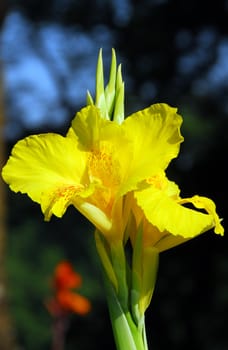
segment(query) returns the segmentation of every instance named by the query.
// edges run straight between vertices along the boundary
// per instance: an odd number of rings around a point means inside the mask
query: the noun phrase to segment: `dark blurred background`
[[[107,75],[113,46],[116,50],[118,62],[122,64],[123,77],[126,83],[126,115],[157,102],[165,102],[177,107],[184,120],[182,131],[185,138],[180,155],[169,167],[169,177],[180,185],[182,196],[203,195],[208,196],[216,202],[219,215],[224,218],[224,225],[226,230],[227,204],[225,199],[227,191],[226,175],[228,110],[228,0],[221,0],[214,2],[190,0],[48,0],[0,0],[0,58],[2,73],[1,136],[1,163],[4,163],[14,143],[19,139],[27,135],[40,132],[54,132],[65,133],[75,112],[85,105],[87,88],[94,95],[95,70],[98,52],[101,46]],[[91,313],[83,318],[72,314],[66,350],[77,349],[83,350],[106,348],[113,350],[114,346],[100,273],[99,264],[94,247],[92,227],[73,208],[69,208],[62,220],[52,218],[51,222],[44,223],[40,208],[25,196],[13,194],[1,183],[0,284],[0,324],[6,335],[0,339],[0,350],[50,350],[51,318],[44,306],[45,299],[50,293],[50,277],[56,263],[63,258],[68,258],[83,277],[83,286],[80,292],[88,297],[93,305]],[[228,350],[227,324],[228,320],[228,274],[227,235],[222,238],[211,231],[181,246],[161,254],[157,285],[151,305],[146,314],[149,347],[154,350],[175,349]]]

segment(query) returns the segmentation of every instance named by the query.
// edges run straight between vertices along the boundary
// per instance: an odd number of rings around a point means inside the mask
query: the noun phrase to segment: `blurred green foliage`
[[[48,224],[44,222],[38,205],[31,203],[27,197],[9,193],[10,202],[9,207],[14,207],[15,217],[10,210],[9,221],[9,228],[7,243],[7,267],[10,307],[13,318],[19,344],[24,349],[38,350],[51,348],[51,335],[52,319],[45,306],[45,300],[52,295],[52,289],[51,280],[54,269],[57,263],[64,259],[71,261],[76,271],[82,275],[83,283],[78,292],[88,297],[92,304],[92,311],[86,316],[71,315],[69,329],[70,336],[67,335],[67,349],[75,348],[86,349],[91,349],[91,339],[103,333],[105,324],[106,332],[110,335],[109,339],[105,337],[96,343],[97,348],[107,345],[111,350],[112,342],[112,335],[107,313],[106,304],[100,273],[100,267],[94,244],[92,227],[72,207],[62,220],[53,218]],[[111,343],[106,344],[107,340]]]

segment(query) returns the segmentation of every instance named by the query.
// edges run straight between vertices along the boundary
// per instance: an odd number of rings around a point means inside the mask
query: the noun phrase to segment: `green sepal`
[[[113,48],[112,50],[112,55],[110,71],[109,81],[105,89],[105,96],[106,102],[107,112],[110,117],[110,120],[113,112],[113,110],[115,101],[116,89],[116,73],[117,69],[116,58],[115,50]]]
[[[144,247],[143,251],[142,260],[143,277],[142,284],[142,288],[139,306],[139,310],[142,315],[146,310],[150,304],[151,300],[154,290],[156,282],[158,266],[159,258],[159,253],[157,249],[151,246],[147,246],[149,247]]]
[[[100,109],[102,117],[109,120],[112,120],[120,124],[124,121],[124,84],[122,78],[121,69],[121,65],[117,66],[115,50],[112,48],[112,55],[110,69],[109,80],[105,88],[104,79],[104,73],[102,53],[102,49],[99,50],[97,65],[96,74],[95,102],[93,99],[89,91],[87,91],[87,105],[94,105]]]
[[[103,234],[100,234],[98,230],[95,230],[95,239],[97,251],[101,260],[102,265],[109,279],[116,291],[118,291],[118,283],[115,272],[113,268],[112,264],[110,260],[109,251],[108,253],[106,243],[105,241],[102,235]]]
[[[127,274],[129,270],[127,267],[127,264],[125,252],[123,245],[124,244],[120,241],[118,242],[114,242],[110,245],[111,255],[113,267],[114,270],[118,281],[118,287],[117,294],[121,304],[124,309],[127,310],[129,305],[129,290],[128,279],[129,281]]]
[[[89,91],[87,91],[87,97],[86,95],[87,99],[86,97],[87,106],[90,105],[94,105],[94,102],[92,97]]]
[[[121,65],[119,65],[118,68],[117,73],[116,86],[116,90],[115,105],[113,115],[113,120],[117,122],[119,124],[121,124],[124,120],[125,115],[124,114],[124,83],[122,79]]]
[[[132,268],[132,285],[131,296],[132,312],[135,319],[138,324],[140,324],[142,318],[151,301],[155,286],[157,274],[159,257],[159,253],[157,249],[151,246],[143,246],[143,229],[141,224],[138,229],[133,249]]]
[[[106,100],[105,96],[104,83],[103,61],[102,56],[102,49],[100,49],[99,52],[97,64],[96,77],[96,86],[95,105],[99,108],[100,108],[102,116],[106,119],[109,119],[109,116],[107,112]]]
[[[131,304],[133,316],[134,318],[136,323],[139,324],[142,316],[144,316],[140,314],[139,308],[139,304],[141,295],[142,285],[142,260],[141,262],[142,256],[142,225],[140,225],[138,229],[133,248],[132,263],[132,276],[131,297]]]

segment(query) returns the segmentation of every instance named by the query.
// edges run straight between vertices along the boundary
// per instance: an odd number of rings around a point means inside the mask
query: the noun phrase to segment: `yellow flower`
[[[179,198],[179,191],[176,185],[168,181],[163,173],[171,160],[177,156],[180,144],[183,139],[180,133],[181,117],[176,113],[176,109],[164,104],[156,104],[127,118],[120,124],[103,118],[98,108],[92,105],[84,108],[76,115],[66,136],[51,133],[31,136],[19,141],[12,150],[12,154],[2,172],[3,179],[8,183],[13,191],[27,193],[32,200],[39,203],[47,221],[53,214],[61,218],[68,206],[72,204],[94,224],[104,235],[117,239],[122,239],[124,231],[128,218],[124,220],[126,208],[124,197],[127,193],[133,191],[141,212],[141,216],[135,210],[136,217],[145,218],[164,236],[168,232],[175,236],[190,238],[215,226],[216,233],[224,233],[212,203],[209,199],[198,197],[184,201]],[[190,202],[198,208],[206,210],[206,214],[181,206],[186,202]],[[154,237],[154,233],[148,236]]]
[[[95,227],[95,238],[97,250],[104,268],[109,309],[116,342],[118,348],[147,349],[145,331],[144,314],[150,303],[155,285],[158,265],[159,253],[186,241],[210,229],[214,229],[215,233],[223,235],[224,231],[217,214],[215,204],[211,199],[196,195],[190,198],[181,198],[178,186],[167,178],[166,170],[171,160],[177,157],[183,137],[180,132],[182,117],[177,113],[177,109],[165,104],[155,104],[126,118],[124,112],[124,84],[121,73],[121,65],[117,69],[115,53],[113,49],[109,83],[104,87],[102,54],[100,50],[97,67],[95,100],[87,93],[87,106],[77,113],[71,124],[66,136],[50,133],[30,136],[20,141],[14,146],[12,153],[2,171],[2,177],[13,191],[27,194],[32,200],[40,204],[45,220],[50,220],[52,215],[62,218],[68,206],[72,205],[86,217]],[[132,246],[130,262],[126,253],[128,239]],[[69,307],[69,295],[60,295],[62,301]]]
[[[180,131],[182,119],[175,109],[165,104],[155,104],[146,109],[133,114],[120,123],[103,118],[99,108],[93,105],[83,108],[74,118],[66,136],[50,133],[30,136],[20,141],[14,146],[11,156],[2,171],[3,178],[14,192],[27,193],[32,200],[39,203],[46,220],[50,219],[53,214],[58,217],[62,217],[69,205],[73,205],[95,225],[108,239],[117,240],[122,240],[131,209],[138,222],[142,222],[145,227],[145,242],[155,245],[162,251],[171,245],[167,243],[171,236],[175,237],[171,244],[188,239],[214,227],[216,233],[223,234],[223,229],[216,213],[214,203],[209,199],[197,196],[184,200],[179,197],[179,188],[167,179],[164,172],[170,161],[178,155],[180,144],[183,140]],[[192,203],[197,209],[205,209],[205,213],[182,206],[188,202]],[[127,195],[135,201],[127,200]]]
[[[100,231],[106,235],[122,237],[126,222],[123,222],[123,196],[127,193],[136,189],[139,183],[151,175],[155,175],[160,169],[166,168],[170,160],[178,154],[179,144],[182,140],[179,130],[182,118],[176,114],[176,110],[164,104],[157,104],[132,115],[120,124],[103,118],[98,108],[94,106],[85,107],[77,114],[66,136],[54,134],[45,134],[30,136],[18,142],[12,150],[12,154],[2,172],[3,177],[13,191],[27,193],[32,200],[39,203],[47,221],[53,214],[61,218],[67,208],[71,203],[92,222]]]

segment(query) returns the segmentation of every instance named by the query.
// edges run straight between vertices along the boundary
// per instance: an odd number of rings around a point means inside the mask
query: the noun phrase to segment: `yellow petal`
[[[176,113],[176,109],[172,108],[165,104],[156,104],[142,111],[135,113],[129,117],[120,125],[102,117],[99,109],[93,105],[83,108],[76,116],[72,123],[72,127],[82,148],[92,152],[95,156],[95,160],[99,157],[103,159],[103,167],[100,161],[96,161],[99,168],[99,175],[96,170],[96,177],[100,179],[106,177],[106,186],[109,181],[109,188],[113,187],[113,183],[118,184],[115,189],[117,197],[137,188],[138,182],[165,169],[172,158],[176,157],[179,151],[180,143],[183,139],[180,133],[180,126],[182,122],[182,118]],[[107,163],[107,159],[112,160]]]
[[[135,195],[138,204],[142,209],[148,221],[153,225],[157,227],[160,232],[167,232],[175,236],[181,236],[187,239],[198,235],[212,228],[217,226],[218,217],[215,211],[208,211],[208,202],[212,205],[212,201],[208,199],[206,204],[202,197],[198,197],[201,201],[201,209],[205,209],[208,213],[203,213],[196,210],[185,207],[180,204],[174,199],[155,187],[151,186],[146,189],[136,192]],[[195,205],[194,201],[188,200],[190,202]]]
[[[122,189],[128,190],[133,187],[135,188],[137,184],[134,179],[133,186],[131,183],[131,179],[129,179],[129,170],[132,160],[132,140],[128,138],[127,134],[122,126],[114,122],[107,120],[102,117],[99,109],[92,105],[82,109],[76,116],[72,123],[72,128],[78,140],[80,149],[88,151],[90,153],[88,165],[88,171],[90,180],[99,182],[103,187],[103,192],[102,197],[110,197],[113,202],[114,196],[117,201],[119,197],[123,193]],[[97,200],[101,203],[101,199]]]
[[[86,180],[84,176],[87,154],[78,150],[76,140],[70,131],[67,138],[57,134],[43,134],[31,136],[19,141],[14,147],[11,155],[7,163],[4,167],[2,173],[3,178],[10,186],[11,190],[16,192],[27,193],[32,200],[41,204],[42,211],[44,212],[46,219],[49,219],[52,213],[60,217],[63,215],[68,205],[72,204],[74,198],[78,195],[82,195],[90,194],[92,189],[89,190],[82,185]]]
[[[181,199],[179,202],[180,204],[191,203],[197,208],[200,209],[205,209],[212,217],[213,215],[214,220],[215,230],[214,228],[215,233],[223,235],[224,233],[224,229],[222,225],[221,224],[221,218],[220,220],[216,212],[216,207],[214,202],[208,198],[206,197],[201,197],[197,195],[196,195],[191,198]]]
[[[185,238],[181,236],[174,236],[171,234],[167,232],[165,233],[164,231],[164,233],[160,240],[156,243],[155,247],[157,248],[159,252],[162,252],[177,246],[183,243],[184,243],[190,239],[192,238]]]
[[[121,146],[127,144],[127,139],[121,126],[114,122],[103,118],[101,114],[100,109],[93,105],[89,105],[89,106],[82,108],[76,115],[72,122],[72,128],[74,131],[79,143],[81,147],[85,147],[85,149],[91,151],[96,150],[101,148],[104,143],[109,143],[119,147],[116,147],[116,153],[120,154],[124,152],[121,151]]]
[[[143,247],[154,247],[160,252],[164,251],[183,243],[189,239],[187,239],[179,235],[175,236],[166,231],[161,232],[158,228],[148,221],[142,209],[137,204],[135,198],[134,201],[132,199],[132,210],[134,215],[135,223],[133,221],[129,230],[129,235],[131,239],[132,245],[135,246],[136,235],[138,230],[137,231],[137,227],[142,227],[143,237]],[[174,185],[173,187],[174,183],[171,183],[171,193],[173,193]],[[177,187],[176,189],[177,193],[179,190]],[[170,192],[170,190],[167,191]]]
[[[122,124],[126,134],[131,143],[132,154],[131,155],[131,162],[128,171],[129,176],[132,183],[157,174],[160,170],[165,170],[171,160],[178,155],[180,144],[183,140],[183,138],[180,133],[180,128],[182,121],[181,116],[176,113],[176,108],[173,108],[165,104],[154,104],[148,108],[133,114],[126,119]]]
[[[102,118],[101,114],[99,109],[93,105],[90,105],[80,110],[76,115],[72,122],[72,128],[79,141],[80,145],[86,149],[91,151],[94,147],[98,146],[101,139],[100,135],[102,128],[110,124],[111,122]]]

